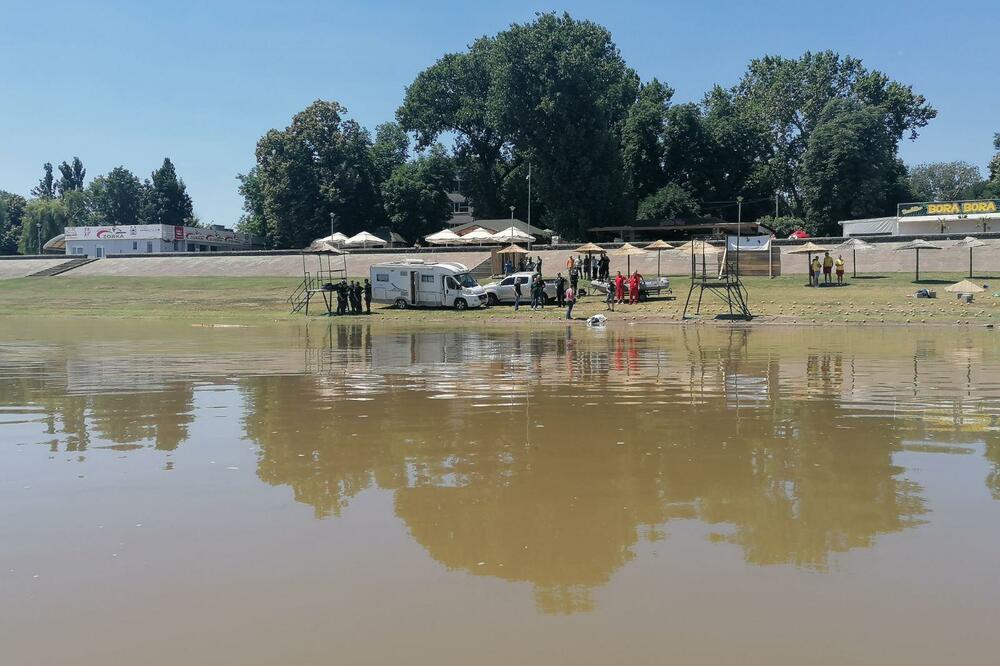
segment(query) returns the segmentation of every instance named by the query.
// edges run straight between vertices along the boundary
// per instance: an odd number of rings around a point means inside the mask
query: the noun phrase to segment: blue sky
[[[992,152],[992,135],[1000,129],[1000,90],[995,39],[1000,16],[1000,2],[931,3],[886,1],[820,3],[760,1],[756,2],[585,1],[543,4],[513,0],[502,2],[256,2],[252,1],[90,2],[29,2],[0,0],[0,189],[26,194],[40,176],[42,163],[82,157],[90,178],[122,164],[144,178],[168,155],[174,160],[203,220],[233,225],[241,212],[234,174],[252,167],[255,142],[269,128],[286,126],[293,114],[317,98],[341,101],[354,118],[370,128],[391,118],[413,76],[445,53],[462,49],[477,36],[495,33],[511,23],[531,20],[535,11],[569,11],[574,17],[595,20],[610,29],[627,62],[646,80],[655,76],[676,88],[676,101],[697,100],[713,83],[734,84],[751,58],[767,53],[797,56],[804,51],[830,49],[855,56],[924,94],[940,113],[915,143],[904,142],[900,153],[908,163],[962,159],[984,168]]]

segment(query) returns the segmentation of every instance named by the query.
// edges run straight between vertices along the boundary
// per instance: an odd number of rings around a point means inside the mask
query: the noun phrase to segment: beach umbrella
[[[493,238],[493,233],[481,227],[461,236],[461,238],[468,243],[475,243],[482,244],[486,242],[496,242]]]
[[[529,254],[528,251],[514,244],[508,246],[499,250],[497,250],[497,254]]]
[[[603,253],[604,249],[597,245],[589,242],[573,250],[578,253],[594,254],[599,253]]]
[[[655,250],[657,253],[657,277],[661,277],[660,264],[660,255],[662,250],[674,249],[671,245],[662,240],[657,240],[645,246],[645,250]]]
[[[919,258],[921,250],[938,250],[942,249],[941,247],[933,244],[923,239],[919,239],[919,238],[894,249],[897,251],[915,251],[915,281],[919,281]]]
[[[846,250],[852,250],[852,265],[853,277],[857,278],[856,263],[856,253],[858,250],[865,251],[875,249],[874,245],[858,238],[851,238],[838,246],[834,249],[841,251]]]
[[[811,255],[827,251],[827,249],[818,245],[811,241],[800,246],[788,251],[788,254],[807,254],[807,262],[811,268]]]
[[[366,248],[370,245],[385,245],[386,241],[366,231],[362,231],[347,239],[344,243],[345,246],[357,246],[359,245]]]
[[[503,230],[499,231],[492,235],[493,240],[512,243],[519,242],[525,242],[529,243],[534,242],[535,238],[514,226],[511,226]]]
[[[674,251],[680,252],[689,253],[691,257],[691,276],[694,280],[696,269],[696,258],[699,254],[702,258],[702,263],[703,275],[706,270],[706,265],[705,258],[708,256],[721,254],[723,250],[703,240],[691,240],[674,249]]]
[[[987,243],[970,236],[968,236],[957,242],[954,247],[967,248],[969,249],[969,277],[973,277],[973,250],[974,248],[987,246]]]
[[[986,291],[983,287],[968,280],[963,280],[945,288],[945,291],[950,293],[967,294],[974,294]]]
[[[626,243],[619,248],[608,253],[613,256],[625,256],[627,259],[627,274],[631,274],[630,261],[631,256],[641,256],[648,253],[644,250],[628,243]]]
[[[450,229],[443,229],[441,231],[425,236],[425,240],[429,243],[435,245],[444,245],[461,244],[467,241]]]

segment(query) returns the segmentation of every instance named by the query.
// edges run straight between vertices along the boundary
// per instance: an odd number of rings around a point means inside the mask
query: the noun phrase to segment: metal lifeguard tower
[[[334,304],[336,284],[347,276],[346,259],[346,252],[331,245],[315,249],[311,246],[302,252],[303,278],[301,282],[287,300],[291,307],[291,312],[296,313],[303,310],[308,316],[310,301],[317,295],[321,296],[328,316],[334,314],[335,308]],[[316,263],[312,264],[308,257],[315,257]],[[309,270],[310,265],[314,265],[316,270]],[[335,256],[340,262],[333,261]]]
[[[739,276],[739,248],[735,254],[735,261],[731,260],[728,252],[720,249],[703,240],[693,240],[676,249],[689,251],[691,259],[691,282],[682,317],[686,319],[688,310],[694,291],[699,290],[695,313],[699,315],[703,298],[706,290],[728,305],[730,319],[740,318],[749,320],[753,318],[748,305],[748,293]],[[717,263],[717,268],[709,265],[707,257],[717,257],[721,254],[721,258]]]

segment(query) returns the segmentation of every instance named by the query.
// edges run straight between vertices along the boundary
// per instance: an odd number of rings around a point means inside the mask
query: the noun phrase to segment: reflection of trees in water
[[[169,383],[156,390],[126,391],[126,387],[107,386],[109,393],[73,393],[68,385],[65,359],[49,362],[35,362],[17,367],[17,372],[0,378],[0,395],[5,405],[22,407],[28,405],[36,406],[44,415],[45,433],[54,437],[50,444],[52,451],[64,450],[70,452],[85,452],[92,446],[94,436],[112,442],[112,448],[131,448],[145,441],[152,441],[156,449],[173,450],[188,437],[188,427],[192,421],[193,387],[190,383]]]
[[[991,462],[991,468],[986,479],[986,484],[991,493],[993,499],[1000,500],[1000,439],[993,437],[987,440],[986,447],[986,458]]]
[[[721,527],[713,538],[738,545],[749,563],[787,563],[825,569],[831,553],[871,546],[875,537],[917,524],[925,510],[918,490],[891,461],[901,439],[893,419],[874,416],[849,429],[839,397],[844,371],[842,358],[822,354],[804,363],[820,377],[800,388],[810,398],[784,396],[775,388],[781,375],[781,356],[750,361],[728,347],[699,346],[694,364],[698,393],[687,383],[658,375],[665,367],[661,352],[636,337],[609,334],[583,351],[563,336],[532,335],[510,340],[511,360],[526,353],[527,363],[498,372],[495,360],[464,360],[463,372],[481,383],[494,377],[497,397],[517,392],[518,405],[471,408],[472,401],[490,404],[489,398],[432,400],[441,379],[431,364],[387,373],[376,403],[348,402],[344,375],[247,378],[240,383],[247,399],[246,432],[261,445],[259,476],[270,484],[289,484],[298,500],[314,506],[318,516],[337,515],[359,491],[374,486],[395,491],[395,509],[417,542],[448,568],[534,584],[538,606],[553,613],[583,610],[592,606],[591,593],[632,557],[637,541],[671,520],[692,517]],[[730,393],[741,390],[741,382],[769,392],[770,399],[740,413]],[[396,344],[376,336],[372,342],[375,358],[380,344]],[[576,386],[577,371],[586,373],[586,385]]]

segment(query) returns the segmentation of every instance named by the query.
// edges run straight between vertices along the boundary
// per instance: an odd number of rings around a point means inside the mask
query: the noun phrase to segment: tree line
[[[913,139],[938,113],[920,93],[851,57],[827,51],[794,57],[766,56],[752,61],[733,87],[713,86],[698,103],[674,103],[671,86],[656,79],[643,83],[622,57],[607,28],[553,13],[474,41],[464,52],[447,54],[419,74],[407,88],[394,122],[377,127],[374,138],[335,102],[317,101],[295,116],[287,129],[269,131],[257,144],[255,167],[240,177],[245,212],[241,225],[279,247],[301,246],[330,229],[331,214],[345,232],[386,225],[411,240],[436,230],[449,215],[445,191],[460,185],[481,219],[506,217],[512,203],[523,219],[528,197],[526,176],[532,168],[532,219],[568,238],[583,239],[591,227],[653,219],[711,215],[733,220],[741,197],[743,219],[769,223],[779,234],[801,227],[815,234],[837,235],[838,220],[894,214],[898,201],[1000,195],[995,157],[989,180],[966,163],[929,164],[908,169],[898,157],[899,142]],[[445,136],[454,142],[448,151],[439,142]]]
[[[71,161],[58,164],[58,178],[51,163],[44,163],[42,177],[30,193],[31,199],[0,190],[0,254],[32,254],[38,252],[40,231],[42,243],[63,232],[64,227],[87,226],[157,224],[197,226],[193,205],[182,179],[178,177],[170,158],[165,158],[161,166],[142,181],[129,170],[120,166],[86,183],[86,170],[80,158],[74,157]]]

